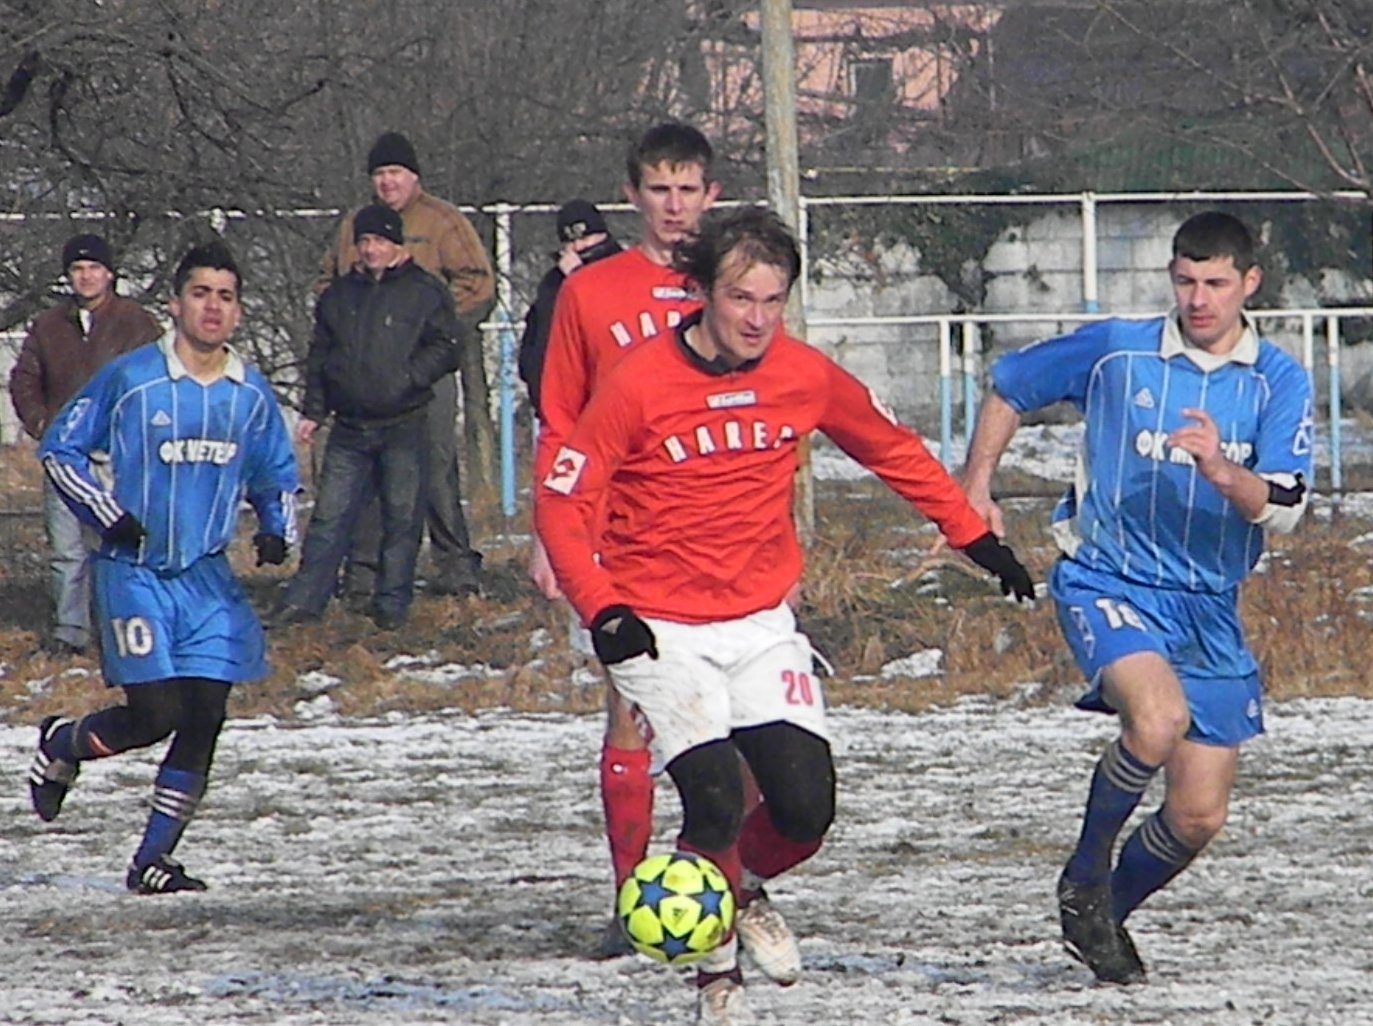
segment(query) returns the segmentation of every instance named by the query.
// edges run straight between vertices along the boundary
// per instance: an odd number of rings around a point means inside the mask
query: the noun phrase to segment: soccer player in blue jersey
[[[1238,613],[1238,588],[1262,554],[1265,531],[1291,532],[1305,511],[1311,477],[1312,398],[1309,380],[1299,363],[1259,335],[1242,310],[1262,281],[1251,236],[1240,220],[1208,211],[1189,218],[1175,234],[1170,271],[1176,307],[1164,318],[1147,321],[1106,320],[1005,356],[995,364],[963,474],[969,497],[999,534],[1004,524],[990,490],[994,471],[1024,413],[1060,402],[1073,403],[1085,418],[1085,433],[1075,481],[1054,513],[1054,533],[1062,553],[1049,580],[1061,630],[1091,687],[1078,706],[1118,714],[1122,732],[1096,763],[1078,843],[1059,880],[1058,900],[1065,947],[1103,981],[1142,982],[1145,969],[1123,924],[1132,911],[1185,868],[1224,825],[1241,744],[1264,730],[1258,665],[1245,643]],[[1115,841],[1158,771],[1166,778],[1163,804],[1128,837],[1112,867]]]
[[[103,540],[94,562],[95,601],[106,684],[123,688],[126,702],[76,719],[55,716],[44,719],[30,776],[32,805],[44,821],[55,819],[82,762],[148,746],[173,736],[155,779],[148,827],[127,871],[126,885],[137,894],[206,890],[171,856],[205,789],[231,686],[267,675],[263,631],[230,567],[225,550],[235,536],[240,502],[246,498],[258,515],[257,563],[282,563],[295,533],[294,502],[299,480],[294,453],[279,406],[267,381],[227,344],[241,316],[239,271],[227,247],[217,242],[190,249],[174,272],[173,332],[108,364],[60,411],[42,439],[39,454],[50,480],[78,517],[99,531]],[[107,454],[112,483],[92,461],[97,453]]]

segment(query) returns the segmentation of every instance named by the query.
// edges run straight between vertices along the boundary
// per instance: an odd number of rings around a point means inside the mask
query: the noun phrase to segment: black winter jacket
[[[537,288],[536,297],[524,317],[525,326],[518,348],[518,376],[525,382],[535,413],[541,416],[540,395],[541,379],[557,296],[566,277],[557,262],[559,253],[554,252],[555,265],[545,273]],[[603,242],[581,253],[582,267],[620,252],[623,247],[612,237],[608,237]]]
[[[393,420],[426,406],[433,397],[432,384],[458,368],[467,333],[454,313],[451,294],[439,280],[408,260],[375,278],[364,269],[356,269],[337,279],[322,294],[316,306],[314,332],[307,360],[304,416],[319,423],[331,413],[343,422],[364,423]]]

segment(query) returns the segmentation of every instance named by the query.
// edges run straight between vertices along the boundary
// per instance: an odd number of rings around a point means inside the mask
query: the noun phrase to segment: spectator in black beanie
[[[390,631],[405,623],[413,595],[416,565],[424,522],[424,495],[432,453],[426,438],[428,414],[438,381],[453,379],[467,335],[441,282],[414,262],[405,248],[401,215],[387,205],[375,204],[362,208],[351,220],[360,264],[328,287],[317,302],[314,331],[306,362],[306,389],[297,439],[309,446],[321,422],[333,420],[316,486],[317,494],[298,569],[268,627],[277,627],[319,620],[336,589],[338,574],[363,509],[379,499],[381,528],[377,577],[370,599],[370,613],[379,627]]]
[[[525,383],[535,412],[539,414],[539,391],[542,371],[556,298],[564,280],[577,269],[619,252],[622,247],[609,231],[603,216],[595,205],[585,199],[574,199],[563,205],[558,212],[556,227],[560,248],[552,254],[555,264],[546,273],[538,285],[535,298],[524,316],[524,330],[520,341],[518,364],[520,377]]]
[[[476,379],[481,378],[481,349],[475,329],[493,297],[494,279],[486,247],[470,221],[457,207],[424,191],[420,181],[421,167],[413,144],[401,133],[387,131],[377,138],[368,153],[366,167],[376,202],[399,214],[403,229],[403,244],[413,261],[447,286],[458,316],[474,336],[470,356],[461,369],[468,396],[476,393]],[[424,522],[429,536],[431,570],[427,579],[430,593],[466,596],[480,593],[481,553],[473,549],[461,501],[457,379],[451,374],[435,383],[426,436],[430,459],[424,499]],[[371,604],[380,560],[380,518],[375,503],[364,510],[356,526],[343,586],[347,601],[357,608]],[[353,213],[342,220],[336,240],[324,257],[315,289],[317,295],[357,263]]]
[[[67,239],[61,254],[62,269],[72,293],[33,320],[11,373],[9,385],[14,408],[27,434],[38,440],[64,405],[110,360],[158,338],[163,331],[151,315],[133,300],[116,295],[116,262],[106,239],[86,232]],[[43,506],[49,553],[54,627],[42,645],[51,655],[75,655],[85,652],[91,640],[90,534],[59,496],[45,474]]]

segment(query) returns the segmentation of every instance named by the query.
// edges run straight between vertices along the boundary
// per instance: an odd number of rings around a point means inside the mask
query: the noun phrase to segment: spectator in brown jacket
[[[490,304],[493,294],[493,274],[484,244],[469,220],[457,207],[422,190],[419,164],[413,144],[400,133],[388,132],[378,137],[368,154],[367,166],[376,200],[401,214],[405,248],[415,263],[448,285],[458,316],[473,328]],[[457,425],[458,395],[455,376],[448,375],[434,386],[435,397],[427,409],[428,474],[423,502],[433,565],[428,587],[433,594],[475,595],[480,589],[481,554],[473,550],[461,503]],[[381,528],[378,504],[373,501],[358,520],[344,585],[347,598],[354,607],[370,605],[379,561]],[[324,256],[315,290],[318,296],[337,277],[348,273],[359,261],[352,228],[356,210],[341,221],[335,243]]]
[[[115,357],[158,338],[162,331],[149,313],[133,301],[116,295],[114,261],[108,242],[96,234],[80,234],[69,239],[62,250],[62,265],[73,295],[37,317],[31,325],[9,379],[9,388],[15,410],[27,434],[38,440],[59,410],[99,369]],[[50,583],[54,605],[54,627],[44,646],[55,655],[84,652],[90,640],[90,585],[88,571],[89,549],[80,524],[44,477],[44,518],[50,553]]]

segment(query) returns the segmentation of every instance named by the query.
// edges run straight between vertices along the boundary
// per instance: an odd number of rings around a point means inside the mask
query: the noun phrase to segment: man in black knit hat
[[[485,246],[468,218],[456,207],[424,191],[420,179],[420,164],[413,144],[401,133],[387,132],[378,137],[368,152],[367,168],[376,202],[400,214],[404,246],[414,263],[437,278],[447,287],[458,315],[467,327],[474,329],[493,297],[493,275]],[[433,570],[428,582],[431,592],[464,596],[479,592],[482,555],[473,549],[461,503],[457,425],[458,391],[456,378],[449,374],[434,384],[435,399],[429,408],[426,435],[430,461],[423,496],[423,522],[429,532]],[[349,556],[344,589],[351,601],[365,604],[373,599],[379,561],[380,523],[376,505],[369,505],[358,520]],[[337,276],[347,274],[359,261],[354,240],[353,213],[342,220],[335,243],[324,256],[315,292],[321,294]]]
[[[539,413],[539,387],[556,297],[565,279],[579,268],[621,251],[622,247],[609,231],[602,213],[589,201],[578,198],[565,203],[558,211],[556,229],[561,248],[553,253],[554,266],[548,270],[538,285],[535,298],[524,317],[524,330],[520,341],[518,366],[521,379],[525,382],[535,412]]]
[[[405,247],[401,215],[389,206],[373,203],[351,218],[359,265],[330,285],[319,299],[306,368],[306,391],[298,440],[311,445],[320,422],[333,418],[300,565],[269,627],[319,620],[331,597],[359,515],[372,498],[380,498],[381,538],[371,613],[378,626],[389,631],[405,622],[411,602],[423,523],[424,486],[432,453],[426,441],[426,427],[437,381],[453,379],[467,335],[441,282],[416,264]]]
[[[72,296],[34,319],[10,376],[10,392],[17,415],[29,435],[37,440],[67,401],[102,367],[112,359],[159,337],[162,330],[145,308],[115,293],[116,270],[111,248],[102,236],[81,233],[67,240],[62,252],[62,267],[71,289]],[[57,495],[50,482],[44,478],[44,520],[49,545],[54,624],[45,646],[52,654],[69,655],[84,652],[91,638],[90,612],[89,545],[78,519]]]

